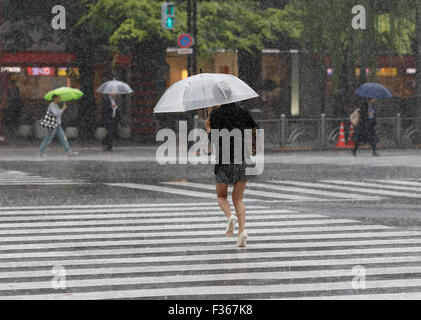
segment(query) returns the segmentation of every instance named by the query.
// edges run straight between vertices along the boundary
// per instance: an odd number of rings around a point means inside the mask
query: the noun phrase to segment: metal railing
[[[256,121],[261,129],[265,129],[265,144],[269,146],[278,147],[307,147],[323,149],[328,149],[336,146],[338,140],[341,123],[344,123],[346,141],[350,140],[350,123],[349,118],[330,118],[323,114],[316,118],[288,119],[286,115],[282,115],[280,119],[260,120]],[[418,133],[415,118],[402,118],[399,113],[394,117],[387,117],[377,118],[377,134],[379,138],[379,144],[388,147],[413,147],[415,143],[415,138]],[[204,120],[200,120],[196,117],[195,122],[195,128],[204,128]]]

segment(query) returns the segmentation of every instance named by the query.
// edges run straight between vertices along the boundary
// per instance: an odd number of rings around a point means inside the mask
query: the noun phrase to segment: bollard
[[[320,145],[322,149],[326,146],[326,116],[325,114],[321,114],[320,123],[320,128],[319,132],[320,136],[319,137],[320,141]]]
[[[194,130],[199,128],[199,117],[196,113],[196,115],[194,115],[193,120],[193,130]]]
[[[287,118],[285,114],[282,114],[281,117],[281,147],[286,145],[287,144],[288,136],[288,122]]]
[[[402,122],[401,115],[399,112],[396,116],[396,124],[395,122],[396,129],[395,134],[396,132],[396,143],[397,147],[401,146],[402,130]]]

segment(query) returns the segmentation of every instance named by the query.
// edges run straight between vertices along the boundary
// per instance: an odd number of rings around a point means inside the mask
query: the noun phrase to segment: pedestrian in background
[[[8,106],[4,109],[3,114],[4,116],[3,121],[4,129],[5,127],[6,136],[10,136],[11,132],[15,130],[19,123],[20,118],[21,118],[24,106],[21,96],[20,90],[15,80],[11,80],[10,83],[8,101]]]
[[[112,151],[113,146],[113,142],[118,133],[119,125],[121,121],[120,112],[119,108],[116,101],[117,94],[109,94],[103,98],[103,117],[104,125],[107,131],[107,135],[102,142],[104,151]]]
[[[53,95],[52,100],[49,105],[47,113],[51,114],[53,118],[52,123],[48,125],[47,130],[48,128],[48,133],[40,147],[40,157],[45,159],[45,150],[49,143],[52,141],[56,134],[58,137],[62,146],[63,146],[69,157],[73,157],[79,154],[76,152],[72,152],[67,139],[63,130],[61,126],[62,124],[62,116],[63,112],[67,109],[67,105],[65,103],[61,109],[59,105],[61,101],[60,95]]]
[[[241,157],[242,163],[239,164],[235,163],[235,139],[229,138],[230,144],[229,148],[230,152],[230,159],[229,163],[223,163],[223,138],[219,137],[219,146],[216,155],[219,159],[214,169],[216,184],[216,191],[219,206],[228,218],[228,225],[226,231],[226,237],[233,237],[236,223],[238,222],[238,237],[237,246],[241,247],[245,247],[248,236],[245,227],[245,218],[246,210],[243,201],[243,196],[245,191],[248,178],[246,172],[247,165],[244,155],[244,150],[246,146],[244,142],[244,129],[258,129],[258,126],[247,110],[235,103],[230,104],[224,105],[212,111],[206,123],[206,128],[209,134],[213,128],[220,130],[227,129],[229,133],[236,129],[241,130],[242,136],[242,153]],[[229,185],[233,185],[232,198],[237,217],[231,214],[230,204],[227,198]]]
[[[376,131],[376,111],[374,107],[375,99],[361,99],[359,102],[359,120],[355,130],[355,134],[354,138],[355,146],[352,152],[355,157],[357,155],[357,151],[360,145],[369,143],[372,147],[372,155],[378,157],[379,155],[376,150],[378,139]]]

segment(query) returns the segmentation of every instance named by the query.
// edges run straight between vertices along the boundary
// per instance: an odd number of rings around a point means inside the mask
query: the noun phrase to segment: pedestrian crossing
[[[364,201],[381,201],[386,199],[399,198],[415,200],[421,199],[421,180],[411,179],[370,179],[357,181],[339,179],[335,180],[322,180],[313,182],[290,180],[271,180],[260,182],[249,182],[245,194],[245,202],[270,201],[286,203],[307,202]],[[211,183],[201,183],[182,180],[184,181],[166,181],[154,184],[132,182],[128,183],[106,183],[107,186],[118,188],[126,188],[164,194],[168,194],[190,198],[215,199],[215,186]],[[19,171],[5,170],[0,170],[0,186],[44,186],[89,185],[88,181],[75,179],[60,179],[44,177]]]
[[[5,170],[0,170],[0,186],[14,186],[37,185],[42,185],[46,186],[49,185],[70,185],[85,184],[86,182],[82,180],[74,180],[62,179],[48,178],[19,171]]]
[[[421,181],[413,180],[386,180],[382,179],[376,180],[365,180],[357,181],[336,179],[338,180],[322,180],[314,182],[289,180],[272,180],[261,182],[248,182],[245,197],[245,201],[271,201],[288,203],[305,202],[379,201],[396,198],[415,200],[421,200]],[[215,199],[215,184],[184,181],[170,181],[162,182],[153,185],[149,184],[133,183],[109,183],[108,185],[114,187],[156,192],[166,194],[173,194],[188,197]]]
[[[318,299],[363,298],[368,299],[399,298],[402,294],[412,299],[421,299],[421,232],[373,224],[365,224],[355,220],[329,217],[317,212],[301,212],[286,205],[282,207],[248,203],[246,226],[250,237],[246,248],[236,248],[236,238],[225,238],[226,219],[214,201],[208,202],[197,200],[193,202],[175,202],[103,205],[73,205],[0,207],[0,299],[113,299],[117,298],[162,299]],[[365,272],[355,273],[356,268]]]

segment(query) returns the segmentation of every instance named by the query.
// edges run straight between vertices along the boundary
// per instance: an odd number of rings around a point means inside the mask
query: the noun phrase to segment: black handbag
[[[48,110],[46,114],[42,120],[40,122],[40,126],[49,129],[53,129],[57,128],[58,125],[56,121],[56,117]]]

